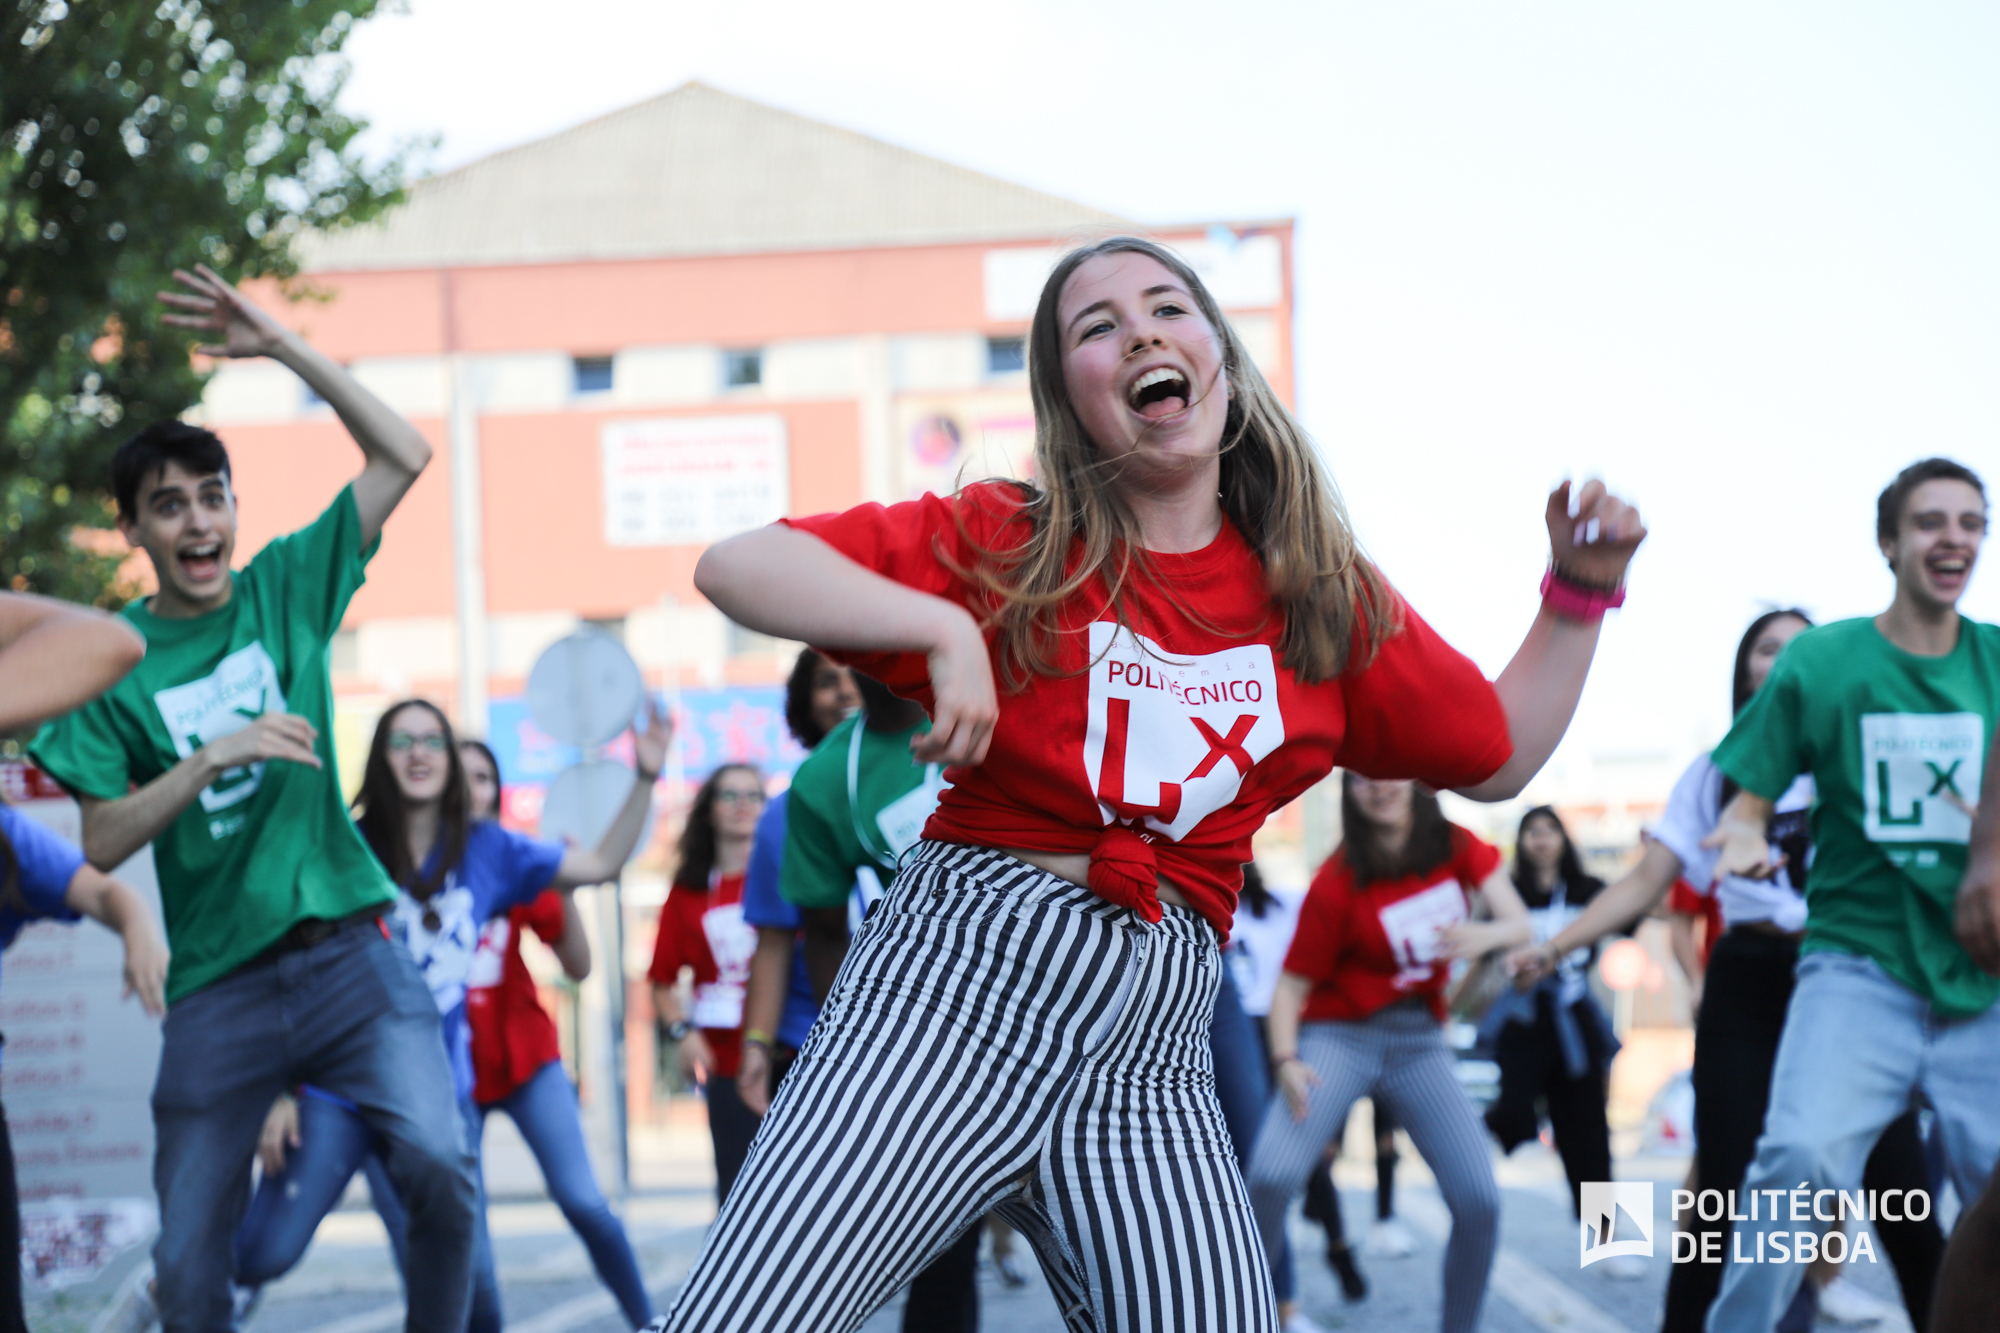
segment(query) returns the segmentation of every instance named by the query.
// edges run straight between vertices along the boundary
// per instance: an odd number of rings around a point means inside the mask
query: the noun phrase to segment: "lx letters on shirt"
[[[185,760],[200,748],[243,729],[264,713],[288,709],[275,664],[261,642],[254,642],[225,656],[209,676],[156,692],[154,700],[179,756]],[[261,762],[227,770],[199,794],[203,809],[212,814],[244,802],[258,791],[266,764]],[[211,835],[219,839],[235,831],[240,820],[214,820],[210,824]]]
[[[1980,795],[1985,744],[1984,725],[1979,713],[1947,714],[1865,714],[1860,717],[1862,772],[1866,835],[1875,842],[1925,842],[1965,844],[1969,839],[1972,817]]]
[[[1179,842],[1206,816],[1234,801],[1252,766],[1284,742],[1284,722],[1278,707],[1274,657],[1269,645],[1245,645],[1202,657],[1177,655],[1119,625],[1099,621],[1090,625],[1091,666],[1084,762],[1105,823],[1133,825]]]

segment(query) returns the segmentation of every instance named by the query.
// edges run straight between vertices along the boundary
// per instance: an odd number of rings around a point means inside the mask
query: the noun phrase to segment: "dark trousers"
[[[1581,1182],[1611,1180],[1611,1149],[1606,1110],[1605,1055],[1593,1040],[1594,1024],[1579,1018],[1590,1062],[1580,1075],[1572,1077],[1566,1067],[1556,1027],[1555,996],[1546,990],[1538,994],[1534,1022],[1507,1022],[1496,1039],[1496,1058],[1501,1074],[1499,1093],[1484,1118],[1506,1153],[1539,1134],[1538,1102],[1546,1111],[1555,1143],[1569,1181],[1575,1210],[1581,1216]]]
[[[1779,1041],[1793,987],[1798,948],[1795,941],[1744,929],[1725,932],[1710,958],[1698,1022],[1692,1080],[1695,1093],[1696,1189],[1740,1190],[1762,1131]],[[1894,1268],[1914,1328],[1925,1329],[1944,1239],[1933,1219],[1920,1222],[1876,1222],[1875,1229]],[[1931,1189],[1913,1111],[1893,1122],[1883,1133],[1865,1166],[1864,1185],[1871,1189]],[[1694,1262],[1671,1265],[1662,1333],[1700,1333],[1720,1284],[1724,1265]],[[1729,1254],[1728,1221],[1706,1222],[1684,1215],[1673,1225],[1696,1234],[1719,1232],[1721,1254]]]
[[[759,1117],[743,1102],[734,1078],[725,1078],[711,1074],[703,1086],[717,1175],[718,1206],[725,1202],[744,1163],[760,1122]]]
[[[152,1103],[157,1135],[154,1175],[162,1225],[154,1248],[158,1306],[164,1333],[230,1333],[233,1240],[250,1194],[251,1161],[266,1115],[280,1090],[307,1081],[350,1101],[383,1145],[387,1173],[410,1214],[409,1269],[425,1277],[409,1287],[408,1333],[464,1333],[470,1296],[476,1213],[475,1163],[467,1148],[434,1000],[409,955],[370,922],[351,925],[316,945],[253,963],[172,1004],[163,1025],[163,1047]]]

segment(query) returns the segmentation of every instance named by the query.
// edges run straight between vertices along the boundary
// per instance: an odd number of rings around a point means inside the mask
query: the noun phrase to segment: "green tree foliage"
[[[335,109],[348,69],[339,51],[355,24],[378,8],[374,0],[257,0],[237,4],[190,0],[0,0],[0,585],[110,606],[131,593],[114,582],[124,543],[73,542],[77,530],[112,526],[108,460],[120,439],[147,422],[178,415],[199,400],[203,378],[189,361],[190,338],[161,326],[154,294],[172,286],[171,270],[204,261],[233,279],[296,274],[294,243],[305,230],[341,227],[371,217],[398,197],[403,161],[367,166],[353,144],[365,124]]]

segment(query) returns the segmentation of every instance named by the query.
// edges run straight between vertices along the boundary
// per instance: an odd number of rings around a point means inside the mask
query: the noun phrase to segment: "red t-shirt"
[[[1064,607],[1055,659],[1063,675],[1034,677],[1020,694],[1005,693],[985,763],[947,770],[949,783],[923,834],[932,840],[1065,853],[1092,852],[1092,887],[1111,900],[1144,909],[1155,873],[1171,880],[1220,935],[1227,937],[1252,835],[1270,815],[1340,764],[1379,778],[1415,778],[1440,789],[1475,784],[1494,773],[1512,753],[1505,715],[1489,682],[1405,605],[1402,625],[1367,667],[1318,685],[1304,686],[1276,657],[1283,621],[1271,606],[1261,561],[1231,522],[1207,548],[1184,554],[1148,553],[1161,584],[1136,579],[1131,597],[1132,629],[1120,630],[1097,582]],[[982,482],[947,500],[933,495],[888,507],[877,504],[788,522],[890,579],[982,612],[985,596],[949,568],[974,566],[979,547],[1008,549],[1028,535],[1017,486]],[[922,653],[833,653],[931,709],[927,663]],[[1100,865],[1119,868],[1100,885]]]
[[[564,937],[566,924],[561,894],[547,889],[530,902],[488,922],[482,931],[467,982],[466,1003],[475,1076],[474,1100],[483,1105],[502,1101],[548,1063],[561,1057],[556,1026],[541,1005],[535,981],[520,953],[521,931],[531,928],[546,943],[554,945]]]
[[[1338,852],[1319,869],[1304,901],[1283,970],[1315,982],[1300,1015],[1305,1021],[1359,1020],[1409,996],[1423,996],[1442,1022],[1451,960],[1442,954],[1439,937],[1443,930],[1469,919],[1469,896],[1501,862],[1500,851],[1462,828],[1453,826],[1451,860],[1431,870],[1357,888],[1345,856]]]
[[[757,931],[742,918],[743,873],[715,877],[709,890],[700,892],[675,883],[662,907],[649,979],[657,985],[673,986],[683,966],[693,969],[694,1003],[690,1021],[702,1031],[715,1058],[715,1074],[732,1079],[738,1072],[743,1011],[751,960],[756,948]]]
[[[1676,878],[1670,890],[1669,910],[1674,913],[1701,917],[1704,923],[1701,951],[1702,964],[1705,969],[1710,957],[1725,928],[1721,907],[1717,895],[1703,894],[1683,878]]]

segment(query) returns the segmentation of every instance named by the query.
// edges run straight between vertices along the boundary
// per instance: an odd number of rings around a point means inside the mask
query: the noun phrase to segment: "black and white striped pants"
[[[749,1158],[664,1327],[683,1333],[852,1330],[984,1213],[996,1211],[1034,1244],[1069,1328],[1079,1333],[1276,1332],[1276,1309],[1267,1267],[1215,1092],[1207,1036],[1221,961],[1212,929],[1192,912],[1170,907],[1158,924],[992,849],[921,843],[856,938],[826,1007],[755,1140]]]

